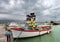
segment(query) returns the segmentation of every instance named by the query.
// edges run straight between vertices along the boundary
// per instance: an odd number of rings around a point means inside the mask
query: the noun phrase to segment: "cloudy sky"
[[[60,0],[0,0],[0,20],[8,19],[11,20],[9,19],[18,20],[25,20],[26,18],[26,14],[28,14],[32,12],[35,12],[36,18],[37,16],[36,21],[46,21],[55,20],[59,21],[60,19],[59,20],[60,16]]]

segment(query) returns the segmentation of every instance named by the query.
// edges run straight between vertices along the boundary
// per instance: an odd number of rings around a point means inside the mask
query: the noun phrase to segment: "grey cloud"
[[[45,7],[45,5],[43,4],[44,0],[0,0],[0,16],[2,16],[2,17],[0,17],[0,19],[6,18],[6,19],[16,19],[16,20],[20,20],[20,19],[22,20],[21,18],[23,18],[25,20],[26,17],[25,16],[26,16],[26,14],[29,14],[30,12],[34,11],[37,17],[37,21],[42,21],[45,20],[46,21],[46,20],[53,20],[53,19],[60,20],[59,17],[60,15],[59,15],[60,14],[60,1],[59,0],[50,0],[53,1],[52,3],[50,2],[48,3],[49,4],[51,3],[51,6],[48,5],[48,6]],[[44,11],[46,11],[46,13],[43,13]],[[44,15],[44,14],[47,14],[47,15]],[[1,15],[2,13],[3,15]],[[10,17],[8,18],[8,16]],[[12,1],[12,2],[9,2]],[[53,3],[53,2],[55,2]],[[48,10],[48,11],[47,11]],[[48,12],[48,13],[47,12]],[[5,14],[5,15],[4,15]],[[16,17],[17,16],[17,17]],[[24,16],[24,17],[23,16]],[[24,18],[25,17],[25,18]],[[58,18],[58,19],[57,19]],[[39,19],[39,20],[38,20]]]

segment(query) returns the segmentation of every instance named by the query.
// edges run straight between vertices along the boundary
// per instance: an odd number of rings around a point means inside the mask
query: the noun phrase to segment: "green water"
[[[40,36],[30,38],[18,39],[17,42],[60,42],[60,25],[56,25],[58,26],[53,26],[53,29],[51,33]]]

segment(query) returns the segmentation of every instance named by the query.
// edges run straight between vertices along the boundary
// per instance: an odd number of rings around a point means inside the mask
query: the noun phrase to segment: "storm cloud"
[[[36,21],[50,21],[53,20],[60,21],[59,17],[60,19],[60,0],[0,0],[0,20],[3,19],[1,20],[6,19],[20,20],[25,20],[26,18],[26,14],[30,14],[31,12],[35,12],[36,18],[37,16]],[[38,20],[38,19],[39,19],[40,20]]]

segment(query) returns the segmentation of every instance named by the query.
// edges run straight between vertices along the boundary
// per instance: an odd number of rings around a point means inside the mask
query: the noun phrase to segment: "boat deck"
[[[4,34],[5,30],[2,25],[1,27],[0,25],[0,42],[6,42],[6,38]]]

